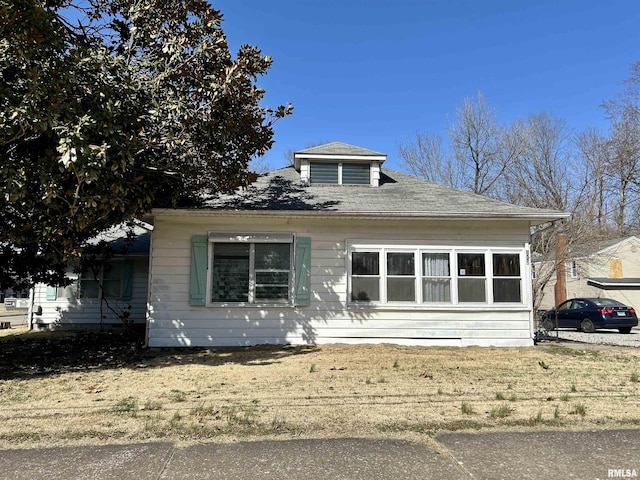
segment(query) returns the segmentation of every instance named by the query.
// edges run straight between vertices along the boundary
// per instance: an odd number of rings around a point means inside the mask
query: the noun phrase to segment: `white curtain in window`
[[[423,301],[428,302],[451,303],[450,272],[449,253],[424,253],[423,256],[423,287]],[[441,278],[432,278],[434,277],[443,277]]]
[[[423,275],[427,277],[450,277],[449,258],[449,254],[445,253],[425,253],[423,256],[423,260],[424,266]]]

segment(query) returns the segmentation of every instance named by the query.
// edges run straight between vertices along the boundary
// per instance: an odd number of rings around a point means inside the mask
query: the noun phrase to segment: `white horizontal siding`
[[[359,243],[479,247],[511,247],[522,248],[529,239],[527,222],[492,224],[484,222],[429,222],[411,221],[393,222],[329,221],[289,220],[250,218],[245,225],[239,218],[217,218],[213,215],[193,219],[156,217],[152,255],[148,342],[150,346],[232,346],[271,343],[387,342],[422,345],[531,345],[530,309],[498,306],[467,307],[421,306],[354,309],[347,307],[347,278],[346,251],[348,242]],[[191,236],[210,231],[240,233],[285,232],[312,237],[311,274],[311,304],[305,308],[260,306],[196,307],[189,305]]]
[[[119,317],[103,303],[96,299],[58,298],[54,300],[47,300],[47,286],[43,284],[37,284],[34,289],[34,311],[42,308],[42,315],[33,315],[33,323],[37,326],[98,326],[102,323],[119,325],[122,323]],[[146,320],[148,291],[148,258],[137,258],[133,259],[133,274],[132,297],[131,301],[124,301],[108,300],[109,304],[118,312],[126,311],[130,305],[130,318],[137,324],[144,324]]]

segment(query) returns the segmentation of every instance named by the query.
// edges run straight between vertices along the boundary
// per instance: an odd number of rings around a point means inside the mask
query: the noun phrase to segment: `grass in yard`
[[[370,345],[268,346],[227,349],[144,349],[130,338],[109,334],[62,334],[39,332],[0,336],[0,448],[168,439],[190,441],[260,438],[433,435],[437,432],[499,428],[615,428],[640,424],[634,403],[640,391],[636,372],[640,371],[640,350],[605,347],[595,352],[553,344],[527,348],[478,348],[410,347],[384,344]]]

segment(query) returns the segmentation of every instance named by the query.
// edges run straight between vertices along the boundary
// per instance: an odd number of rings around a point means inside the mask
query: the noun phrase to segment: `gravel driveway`
[[[599,330],[594,333],[586,333],[573,330],[565,329],[558,332],[553,331],[547,333],[553,340],[556,336],[556,332],[559,339],[588,344],[614,345],[640,348],[640,331],[636,326],[630,334],[621,334],[614,330]]]

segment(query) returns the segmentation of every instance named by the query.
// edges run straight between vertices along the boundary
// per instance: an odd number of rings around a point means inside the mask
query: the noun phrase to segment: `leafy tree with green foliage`
[[[257,78],[266,73],[272,62],[258,48],[243,44],[233,58],[221,27],[222,15],[204,0],[81,0],[76,4],[69,0],[0,0],[0,152],[2,159],[0,166],[0,288],[26,286],[35,282],[63,283],[65,266],[81,257],[89,240],[110,227],[143,215],[154,206],[195,206],[204,194],[234,190],[246,180],[248,161],[265,153],[273,144],[273,122],[291,113],[291,107],[281,105],[272,109],[260,106],[265,92],[256,85]]]

